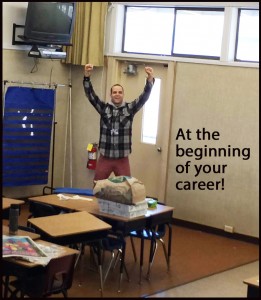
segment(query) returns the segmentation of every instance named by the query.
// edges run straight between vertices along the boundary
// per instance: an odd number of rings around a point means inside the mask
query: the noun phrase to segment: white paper
[[[63,194],[57,194],[57,196],[58,196],[60,200],[70,200],[68,199],[76,200],[80,200],[93,201],[93,199],[91,198],[82,197],[78,195],[71,196],[67,196]]]

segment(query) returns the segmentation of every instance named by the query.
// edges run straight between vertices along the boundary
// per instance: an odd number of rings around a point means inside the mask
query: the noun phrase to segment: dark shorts
[[[129,158],[127,157],[116,159],[111,158],[107,158],[101,155],[100,155],[98,160],[97,162],[95,174],[94,181],[105,179],[107,179],[110,175],[113,172],[115,176],[131,176],[130,171],[130,169]]]

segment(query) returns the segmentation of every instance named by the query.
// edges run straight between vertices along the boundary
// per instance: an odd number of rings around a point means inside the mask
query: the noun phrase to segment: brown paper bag
[[[139,202],[144,201],[146,197],[146,193],[144,184],[140,181],[133,177],[121,176],[114,177],[102,180],[98,180],[93,190],[94,195],[98,198],[112,201],[129,205],[135,204]]]

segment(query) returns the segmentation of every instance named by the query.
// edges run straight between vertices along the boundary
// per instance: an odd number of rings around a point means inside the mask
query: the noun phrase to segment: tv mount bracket
[[[53,49],[45,44],[41,46],[42,42],[30,41],[26,41],[24,38],[24,30],[25,26],[23,25],[18,25],[14,23],[13,24],[13,28],[12,45],[31,45],[32,47],[28,54],[29,57],[41,58],[60,59],[65,59],[66,57],[66,52],[63,52],[61,46],[57,46]],[[16,32],[19,31],[19,33]]]
[[[12,45],[31,45],[33,44],[25,41],[24,41],[20,38],[19,37],[19,33],[23,35],[24,31],[25,30],[20,30],[25,28],[25,25],[18,25],[14,23],[13,24],[13,30],[12,41]]]

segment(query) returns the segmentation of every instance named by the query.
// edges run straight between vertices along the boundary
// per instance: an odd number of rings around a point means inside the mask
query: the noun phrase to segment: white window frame
[[[242,21],[241,17],[243,17],[241,13],[241,11],[253,11],[253,8],[252,10],[250,9],[239,9],[238,12],[239,13],[238,18],[237,36],[236,46],[234,58],[235,61],[242,61],[242,59],[241,59],[237,57],[239,45],[239,42],[241,42],[241,40],[239,36],[240,32],[241,24],[241,19]],[[251,62],[251,60],[247,59],[243,59],[245,61],[247,61]],[[256,11],[255,9],[254,11]],[[252,62],[254,62],[253,60]]]
[[[238,8],[252,8],[259,9],[259,2],[111,2],[108,10],[107,19],[107,23],[105,45],[105,55],[122,58],[137,59],[141,59],[153,61],[176,61],[197,63],[244,67],[259,68],[259,63],[234,61],[234,56],[237,22],[237,18]],[[124,5],[148,5],[153,6],[157,5],[162,6],[178,6],[185,7],[183,6],[204,7],[224,7],[225,11],[224,30],[222,41],[222,46],[220,60],[216,60],[181,57],[168,57],[152,55],[148,55],[124,53],[121,52],[122,44],[124,21]]]

